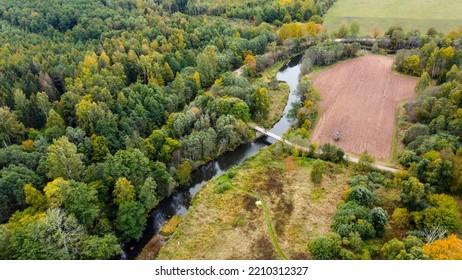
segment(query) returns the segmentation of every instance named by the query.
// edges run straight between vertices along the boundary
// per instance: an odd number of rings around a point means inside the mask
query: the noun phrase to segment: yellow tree
[[[425,245],[423,248],[423,252],[428,255],[431,259],[438,260],[462,260],[462,240],[455,235],[450,235],[447,239],[434,241],[433,243]]]
[[[244,64],[248,70],[250,75],[253,76],[255,75],[256,71],[256,60],[254,56],[250,54],[249,54],[245,57]]]

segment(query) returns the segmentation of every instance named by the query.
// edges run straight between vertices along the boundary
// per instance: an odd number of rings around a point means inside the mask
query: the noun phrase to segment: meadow
[[[422,32],[427,32],[428,28],[432,27],[436,28],[438,32],[447,32],[451,30],[461,28],[462,24],[462,2],[455,0],[409,0],[405,1],[399,0],[338,0],[331,8],[324,17],[324,25],[328,32],[336,28],[343,22],[349,23],[356,20],[360,23],[360,35],[370,35],[374,29],[378,29],[384,32],[391,26],[397,24],[402,26],[406,32],[413,29],[418,29]]]

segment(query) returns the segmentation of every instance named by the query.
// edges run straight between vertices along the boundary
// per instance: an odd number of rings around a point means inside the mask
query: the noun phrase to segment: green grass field
[[[349,23],[354,20],[359,21],[361,29],[360,35],[370,35],[375,28],[379,28],[382,32],[387,30],[392,25],[399,24],[407,31],[414,29],[418,29],[422,32],[426,32],[430,27],[434,27],[440,32],[447,32],[453,29],[458,29],[462,27],[462,1],[458,0],[338,0],[327,13],[324,18],[324,24],[328,32],[336,28],[343,22]]]

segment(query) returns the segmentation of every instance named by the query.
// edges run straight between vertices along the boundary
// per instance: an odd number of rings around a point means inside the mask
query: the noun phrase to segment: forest
[[[147,1],[123,0],[0,0],[0,259],[112,259],[123,253],[121,243],[140,239],[146,226],[148,213],[177,188],[188,184],[191,172],[200,165],[256,137],[247,122],[266,123],[270,108],[269,95],[278,85],[257,80],[260,71],[276,62],[305,51],[302,71],[307,74],[314,66],[323,66],[354,56],[362,46],[356,42],[336,43],[326,42],[307,49],[312,44],[331,39],[322,29],[322,17],[335,0],[262,1],[154,0]],[[421,76],[417,88],[419,99],[407,105],[409,127],[404,138],[406,148],[399,160],[405,168],[393,180],[368,171],[351,179],[347,202],[338,208],[332,234],[310,243],[311,251],[328,248],[329,254],[312,253],[318,259],[353,258],[367,253],[375,257],[380,250],[367,247],[361,241],[385,236],[385,225],[390,215],[394,224],[400,223],[402,232],[416,233],[404,238],[389,241],[387,246],[403,248],[398,254],[384,253],[389,258],[431,258],[438,248],[428,247],[437,242],[461,242],[454,234],[460,230],[460,214],[452,196],[462,191],[462,71],[462,33],[457,31],[444,35],[432,29],[425,34],[417,31],[405,32],[395,25],[374,43],[361,42],[373,51],[396,50],[396,70],[410,75]],[[292,133],[305,140],[317,119],[316,102],[320,97],[308,80],[300,83],[301,103],[290,112],[298,122]],[[402,190],[402,204],[387,215],[383,209],[390,210],[373,199],[376,185],[393,185]],[[426,230],[450,238],[425,245],[421,233]],[[343,151],[327,145],[325,160],[340,161]],[[341,29],[335,36],[354,40],[357,26]],[[358,221],[348,220],[351,213],[358,216]],[[233,71],[242,67],[242,74]]]
[[[224,17],[213,3],[180,0],[172,1],[41,0],[31,1],[0,0],[1,51],[0,60],[0,202],[0,259],[109,259],[121,253],[121,243],[140,238],[146,225],[147,213],[176,188],[188,183],[191,171],[199,165],[254,137],[245,122],[266,120],[269,107],[268,92],[272,89],[270,84],[249,82],[258,71],[279,59],[284,48],[279,45],[274,21],[289,22],[292,16],[305,20],[315,15],[321,15],[330,1],[297,1],[290,5],[304,6],[303,14],[290,14],[293,10],[286,4],[272,5],[274,1],[249,1],[252,11],[241,5]],[[244,64],[245,72],[241,76],[231,72]],[[259,9],[259,18],[251,18],[254,9]],[[246,21],[235,23],[227,17]],[[273,56],[262,55],[272,49]]]

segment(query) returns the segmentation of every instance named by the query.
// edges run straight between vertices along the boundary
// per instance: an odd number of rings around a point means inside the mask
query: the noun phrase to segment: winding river
[[[232,151],[225,153],[215,160],[207,163],[195,170],[191,175],[190,185],[188,186],[176,189],[171,196],[161,201],[157,207],[151,212],[148,218],[147,226],[140,241],[124,244],[124,253],[119,257],[122,259],[134,259],[149,241],[171,217],[178,214],[184,216],[189,208],[192,199],[195,195],[208,181],[221,175],[232,167],[240,164],[249,157],[255,154],[263,148],[275,142],[276,141],[270,138],[262,137],[251,143],[244,144]],[[290,87],[290,92],[283,116],[274,126],[270,131],[278,135],[282,135],[291,125],[290,121],[287,117],[288,112],[292,106],[291,104],[299,100],[295,93],[295,90],[298,84],[298,78],[300,71],[300,61],[302,56],[300,55],[291,60],[281,68],[276,77],[278,81],[286,82]]]

